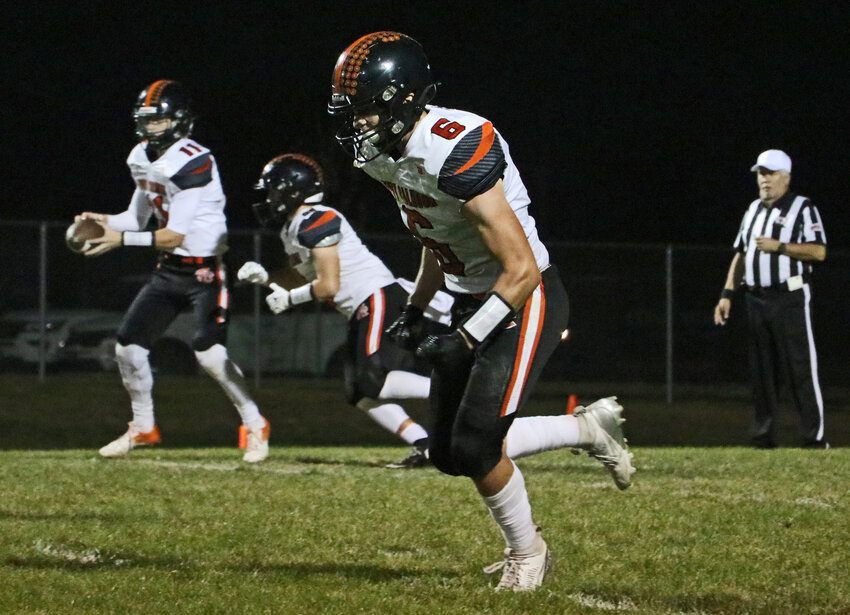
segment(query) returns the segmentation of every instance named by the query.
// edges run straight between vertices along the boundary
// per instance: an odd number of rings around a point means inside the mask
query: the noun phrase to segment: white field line
[[[641,610],[632,600],[627,597],[614,602],[581,592],[566,595],[569,599],[583,607],[618,613],[629,612]],[[709,615],[703,611],[660,611],[657,615]]]
[[[139,459],[134,461],[138,463],[176,469],[199,470],[204,470],[222,472],[233,472],[239,470],[245,471],[247,469],[260,472],[280,474],[304,474],[315,472],[315,467],[284,467],[286,468],[253,465],[249,468],[244,464],[211,463],[170,461]]]
[[[712,500],[737,504],[746,504],[751,503],[785,505],[797,506],[805,508],[824,509],[843,509],[847,506],[842,502],[834,498],[828,498],[810,497],[784,498],[773,495],[758,493],[739,493],[708,490],[704,488],[710,481],[693,480],[693,484],[666,491],[666,496],[671,498],[676,497],[686,498],[694,495],[703,496]]]
[[[117,566],[119,566],[129,563],[129,560],[121,559],[114,556],[106,556],[102,554],[99,549],[89,549],[80,551],[76,551],[53,545],[46,543],[39,539],[35,544],[35,549],[44,555],[69,562],[87,565],[93,565],[107,563]]]

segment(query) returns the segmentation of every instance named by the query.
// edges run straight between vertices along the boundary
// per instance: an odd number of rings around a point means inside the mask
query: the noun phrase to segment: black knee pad
[[[488,474],[498,463],[502,456],[502,449],[503,439],[499,436],[477,430],[459,427],[455,432],[451,445],[451,458],[454,471],[457,475],[462,475],[474,478],[479,478]],[[436,460],[433,465],[437,465]]]
[[[451,450],[443,447],[437,446],[429,442],[429,458],[436,469],[445,474],[453,476],[458,476],[463,475],[455,467],[451,452]]]
[[[378,399],[386,378],[387,372],[374,354],[366,360],[365,365],[359,367],[349,364],[344,365],[344,377],[346,398],[349,404],[356,405],[361,399],[366,398]]]
[[[226,346],[226,327],[219,325],[212,327],[206,327],[196,332],[192,339],[192,350],[198,352],[202,352],[207,350],[217,344]]]
[[[146,339],[142,336],[122,334],[119,332],[116,338],[117,343],[123,346],[137,345],[150,351],[150,345]]]

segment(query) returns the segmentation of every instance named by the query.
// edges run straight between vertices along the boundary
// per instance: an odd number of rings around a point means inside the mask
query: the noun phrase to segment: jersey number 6
[[[449,140],[454,139],[459,134],[465,130],[465,127],[457,122],[449,120],[445,118],[441,118],[432,126],[431,131],[432,133]]]

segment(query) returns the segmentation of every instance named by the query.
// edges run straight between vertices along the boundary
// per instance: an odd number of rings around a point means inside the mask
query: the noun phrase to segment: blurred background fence
[[[729,246],[547,242],[554,263],[558,266],[571,298],[570,335],[553,356],[542,377],[546,380],[642,382],[664,386],[670,402],[678,384],[743,383],[747,382],[745,313],[741,296],[733,300],[732,320],[724,327],[715,327],[711,316],[733,252]],[[0,369],[38,374],[44,379],[57,370],[114,370],[114,334],[120,318],[152,270],[156,253],[143,249],[121,249],[92,260],[70,252],[64,245],[65,221],[0,221],[0,256],[4,265],[0,283]],[[232,289],[233,307],[228,343],[232,356],[260,387],[265,374],[340,375],[346,321],[332,309],[312,304],[277,317],[267,312],[261,288],[237,285]],[[826,262],[817,267],[813,284],[813,319],[823,385],[844,385],[850,351],[844,337],[850,326],[842,290],[848,286],[850,254],[832,249]],[[272,268],[283,263],[281,241],[271,232],[231,229],[228,258],[233,276],[243,261],[257,260]],[[418,243],[406,234],[363,234],[364,241],[399,277],[414,278],[418,261]],[[186,373],[196,370],[189,344],[191,333],[186,317],[180,317],[151,352],[156,370]]]

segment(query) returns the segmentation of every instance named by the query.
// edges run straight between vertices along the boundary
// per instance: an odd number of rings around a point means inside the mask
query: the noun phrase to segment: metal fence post
[[[39,356],[38,367],[39,381],[44,382],[46,374],[47,326],[47,237],[48,225],[46,221],[41,221],[39,227],[40,231],[39,252],[39,309],[40,321]]]
[[[255,388],[259,388],[261,378],[260,351],[261,329],[260,323],[261,313],[261,289],[259,285],[253,285],[253,350],[253,376]],[[253,252],[255,262],[261,262],[262,237],[259,231],[253,231]]]
[[[674,317],[673,306],[673,249],[672,244],[667,244],[665,252],[665,266],[666,278],[665,282],[666,294],[666,400],[669,405],[673,402],[673,346],[673,340],[674,332],[673,321]]]

